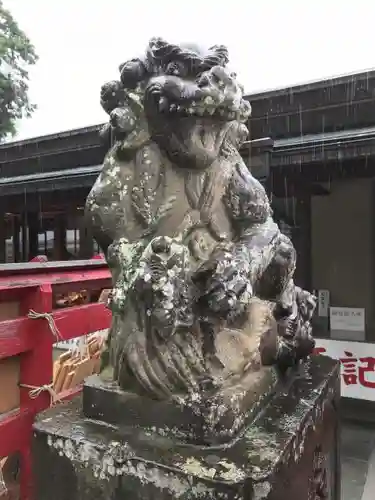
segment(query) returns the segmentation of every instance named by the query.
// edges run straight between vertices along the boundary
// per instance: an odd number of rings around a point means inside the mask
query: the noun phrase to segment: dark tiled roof
[[[75,129],[68,130],[46,135],[34,137],[29,139],[10,141],[0,144],[0,150],[8,149],[16,147],[19,147],[30,144],[35,144],[47,141],[66,138],[84,134],[92,132],[98,132],[102,128],[103,124],[99,124],[91,126]]]
[[[338,76],[334,76],[329,78],[324,78],[319,80],[315,80],[299,84],[273,88],[263,90],[249,94],[245,97],[250,101],[252,101],[290,94],[291,93],[300,93],[327,87],[332,87],[340,85],[344,85],[350,83],[354,83],[357,81],[369,80],[375,78],[375,69],[369,69],[369,70],[351,73]]]
[[[297,137],[275,140],[274,143],[274,149],[282,149],[292,147],[296,148],[300,147],[325,144],[336,144],[338,145],[350,142],[365,140],[375,138],[375,126],[358,129],[353,129],[336,132],[325,133],[304,135]]]

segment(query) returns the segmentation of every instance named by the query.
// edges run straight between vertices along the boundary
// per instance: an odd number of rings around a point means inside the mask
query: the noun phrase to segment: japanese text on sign
[[[330,307],[330,329],[333,330],[356,331],[364,331],[365,327],[365,308],[356,308],[334,307]]]
[[[353,342],[349,342],[325,340],[317,340],[317,347],[315,351],[318,354],[324,354],[340,361],[342,382],[341,385],[341,392],[342,396],[360,399],[375,400],[375,344],[369,344]]]

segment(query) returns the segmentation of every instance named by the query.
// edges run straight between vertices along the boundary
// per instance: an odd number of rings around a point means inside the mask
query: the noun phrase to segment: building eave
[[[34,144],[41,144],[44,142],[52,141],[58,139],[70,138],[72,137],[100,131],[104,124],[99,124],[86,127],[79,128],[67,130],[51,134],[33,137],[28,139],[20,140],[10,141],[0,144],[0,150],[4,150],[16,148],[20,148]]]
[[[80,167],[49,172],[45,172],[19,176],[0,178],[0,196],[9,195],[17,195],[26,193],[36,193],[47,192],[55,190],[66,190],[79,187],[86,187],[90,188],[99,174],[102,166],[100,164],[86,167]]]
[[[371,79],[375,79],[375,68],[342,75],[330,77],[325,77],[318,80],[314,80],[302,83],[262,90],[246,94],[245,98],[251,102],[258,100],[264,100],[286,95],[302,93],[329,87],[348,84],[352,84],[358,81],[366,81]]]
[[[352,159],[375,157],[375,127],[370,127],[365,129],[356,129],[339,132],[335,132],[324,134],[317,134],[286,139],[279,140],[275,140],[271,161],[271,167],[286,167],[296,165],[332,162],[340,162]]]

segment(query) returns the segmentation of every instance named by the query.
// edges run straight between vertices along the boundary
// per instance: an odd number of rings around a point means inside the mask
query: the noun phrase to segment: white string
[[[42,312],[37,312],[31,309],[28,314],[28,318],[33,319],[46,319],[47,322],[52,333],[57,341],[61,341],[62,339],[53,317],[51,313]]]
[[[60,400],[59,396],[58,395],[53,388],[53,384],[47,384],[40,386],[36,386],[25,384],[18,384],[21,385],[19,386],[24,388],[29,389],[29,397],[34,400],[38,398],[43,392],[48,392],[50,396],[51,406],[56,402]]]

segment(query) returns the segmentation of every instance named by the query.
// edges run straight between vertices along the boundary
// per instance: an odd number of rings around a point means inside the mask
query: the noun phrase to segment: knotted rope
[[[31,309],[28,313],[28,318],[33,319],[45,319],[47,322],[52,333],[57,341],[61,341],[62,339],[59,331],[53,318],[52,313],[43,312],[35,312],[37,311]]]
[[[26,384],[20,384],[18,385],[23,388],[29,389],[28,393],[30,398],[34,400],[38,398],[40,394],[44,392],[48,392],[50,396],[50,406],[54,405],[53,404],[61,399],[55,391],[52,384],[46,384],[41,386],[37,386]]]

